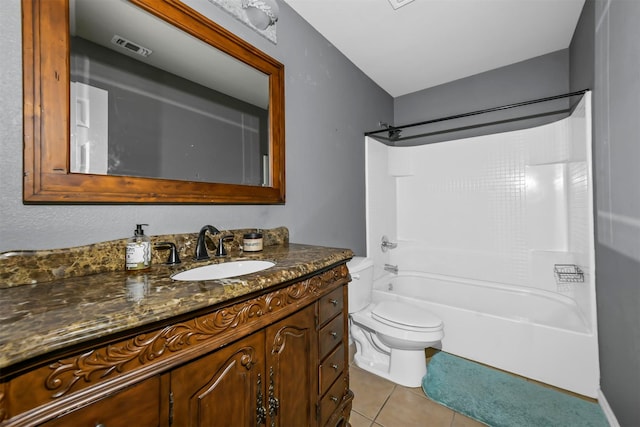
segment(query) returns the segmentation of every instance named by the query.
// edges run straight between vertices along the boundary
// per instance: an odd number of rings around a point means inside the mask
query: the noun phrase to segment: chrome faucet
[[[398,274],[398,265],[384,264],[384,270],[390,272],[394,274]]]
[[[215,227],[211,225],[206,225],[201,228],[198,236],[197,241],[195,252],[195,260],[205,260],[210,259],[207,249],[205,236],[207,231],[213,236],[221,232]]]

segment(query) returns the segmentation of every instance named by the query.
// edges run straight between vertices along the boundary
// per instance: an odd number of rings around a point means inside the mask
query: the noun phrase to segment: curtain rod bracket
[[[388,131],[388,136],[389,140],[393,141],[397,141],[401,136],[402,129],[398,128],[395,127],[390,125],[385,122],[380,121],[378,125],[384,128]]]

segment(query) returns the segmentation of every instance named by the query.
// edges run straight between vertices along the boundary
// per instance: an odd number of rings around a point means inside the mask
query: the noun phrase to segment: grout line
[[[373,422],[375,423],[378,417],[387,403],[391,396],[394,392],[396,389],[397,385],[394,384],[392,390],[387,397],[384,402],[379,409],[374,418]]]
[[[362,413],[352,409],[351,412],[353,413],[357,413],[359,415],[372,423],[375,421],[371,419],[366,415]]]

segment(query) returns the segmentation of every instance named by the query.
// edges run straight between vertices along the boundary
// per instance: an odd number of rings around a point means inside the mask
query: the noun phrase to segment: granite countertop
[[[28,283],[0,289],[0,370],[47,353],[179,316],[252,294],[301,277],[350,259],[353,255],[352,250],[285,243],[265,247],[262,252],[248,253],[232,248],[224,258],[198,262],[183,258],[183,263],[176,266],[169,266],[157,263],[144,273],[134,274],[119,270],[74,277],[65,277],[44,282]],[[170,275],[193,267],[242,259],[271,260],[277,265],[261,272],[234,278],[195,282],[173,281]]]

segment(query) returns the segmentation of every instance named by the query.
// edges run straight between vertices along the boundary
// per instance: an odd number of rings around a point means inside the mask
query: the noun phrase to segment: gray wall
[[[593,0],[587,0],[585,3],[571,41],[570,50],[570,67],[569,82],[571,91],[583,89],[594,89],[594,79],[595,65],[594,60],[595,50],[595,31],[594,4]]]
[[[593,30],[595,24],[594,123],[594,164],[596,187],[596,270],[601,376],[601,388],[621,426],[640,427],[640,272],[640,129],[638,125],[640,114],[640,46],[640,3],[636,0],[587,0],[587,7],[594,9],[594,21],[589,20],[584,24]]]
[[[399,125],[418,122],[531,100],[567,93],[569,89],[568,77],[569,69],[569,49],[559,51],[437,86],[396,98],[394,106],[395,125]],[[437,128],[448,129],[505,117],[505,111],[488,117],[485,115],[445,122],[428,128]],[[487,129],[476,129],[463,136],[478,135],[487,132]],[[441,139],[454,139],[463,135],[449,135]],[[508,129],[504,126],[499,126],[503,131]],[[491,132],[501,130],[492,127]],[[511,116],[513,112],[506,112]]]
[[[149,223],[148,234],[194,232],[207,223],[226,229],[249,227],[269,228],[283,225],[289,227],[292,241],[350,248],[361,254],[365,253],[364,149],[363,132],[376,127],[379,121],[393,122],[393,99],[368,78],[285,4],[280,2],[281,15],[278,24],[278,42],[276,46],[221,10],[218,22],[284,64],[286,77],[286,167],[287,201],[285,205],[271,206],[49,206],[22,205],[22,122],[21,17],[19,0],[3,0],[0,4],[0,23],[2,34],[0,44],[3,60],[0,83],[0,136],[0,250],[49,248],[66,247],[126,237],[132,233],[136,223]]]

